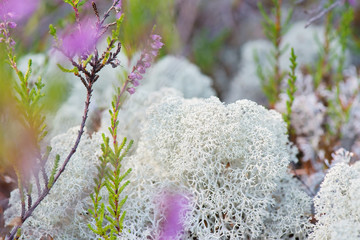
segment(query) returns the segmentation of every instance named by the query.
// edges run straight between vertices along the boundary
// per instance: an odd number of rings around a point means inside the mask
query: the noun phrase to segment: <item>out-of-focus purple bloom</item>
[[[91,21],[93,20],[89,19],[80,22],[80,27],[77,25],[72,26],[71,33],[67,34],[62,37],[62,48],[64,52],[67,56],[72,57],[75,55],[82,56],[91,53],[95,48],[98,39],[99,33],[98,29],[96,25],[96,21]]]
[[[351,5],[355,7],[356,5],[356,0],[347,0],[347,2]]]
[[[115,9],[117,13],[116,12],[116,17],[119,18],[120,18],[123,12],[122,9],[122,0],[118,0],[120,1],[115,5]]]
[[[188,209],[189,203],[188,199],[183,195],[179,194],[172,195],[168,194],[163,197],[163,205],[165,212],[165,220],[162,231],[159,240],[167,240],[174,239],[182,233],[184,227],[183,224],[183,219]]]
[[[3,21],[10,20],[14,21],[18,21],[28,17],[39,7],[39,0],[0,0],[0,19]]]

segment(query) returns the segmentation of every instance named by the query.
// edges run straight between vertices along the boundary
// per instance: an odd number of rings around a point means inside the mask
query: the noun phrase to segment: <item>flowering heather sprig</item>
[[[122,212],[122,207],[127,200],[127,196],[121,199],[120,195],[124,189],[130,182],[124,180],[132,170],[131,168],[124,172],[121,168],[122,159],[125,157],[133,143],[133,140],[126,146],[127,139],[125,137],[120,145],[118,138],[117,128],[119,124],[118,115],[123,101],[123,97],[125,90],[132,94],[135,92],[135,87],[139,86],[139,80],[142,80],[142,76],[151,65],[154,58],[163,44],[159,35],[151,35],[152,42],[149,50],[143,52],[139,60],[135,66],[122,87],[117,89],[117,93],[114,97],[112,104],[112,108],[109,110],[111,118],[111,123],[109,130],[111,137],[107,137],[103,134],[102,155],[99,159],[100,163],[98,167],[98,176],[94,179],[95,183],[94,192],[91,196],[93,207],[89,211],[91,215],[95,220],[96,224],[93,226],[89,224],[88,227],[96,234],[106,239],[114,239],[123,232],[123,222],[127,211]],[[101,196],[100,193],[105,186],[109,194],[109,202],[110,206],[106,208]],[[110,41],[109,46],[114,45]],[[112,145],[110,147],[110,138]],[[116,62],[113,67],[116,67]]]
[[[0,39],[0,43],[3,42],[6,44],[8,52],[9,50],[13,51],[14,50],[13,48],[16,43],[11,37],[10,34],[10,29],[14,28],[18,25],[15,22],[11,21],[5,19],[4,21],[0,22],[0,34],[1,38]]]
[[[135,94],[135,89],[140,83],[139,81],[143,79],[143,75],[146,73],[146,69],[148,69],[151,65],[154,59],[158,54],[159,50],[161,49],[164,44],[161,41],[161,36],[154,34],[153,33],[150,37],[152,41],[150,44],[150,48],[147,49],[142,53],[140,58],[137,63],[133,68],[132,72],[129,74],[128,78],[128,82],[131,86],[127,86],[126,90],[131,94]]]

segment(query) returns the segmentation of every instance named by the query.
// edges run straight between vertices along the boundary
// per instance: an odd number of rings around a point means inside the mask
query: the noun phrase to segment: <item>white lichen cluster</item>
[[[95,133],[90,136],[85,132],[76,152],[67,166],[65,171],[61,176],[52,189],[49,194],[40,204],[33,213],[31,217],[25,222],[21,229],[22,235],[22,239],[41,239],[41,237],[50,236],[55,239],[90,239],[91,235],[87,226],[89,217],[87,211],[90,205],[90,201],[85,201],[93,190],[93,179],[97,173],[96,165],[101,152],[99,147],[102,141],[100,134]],[[62,134],[52,139],[51,143],[52,149],[49,159],[48,173],[50,172],[55,155],[59,154],[61,159],[60,164],[64,161],[71,149],[76,139],[79,128],[75,127],[70,129],[66,134]],[[5,212],[4,216],[8,225],[14,217],[17,217],[20,212],[20,198],[18,190],[14,190],[11,194],[9,202],[10,207]],[[33,201],[38,197],[35,185],[34,184]]]
[[[309,230],[310,198],[300,190],[298,183],[288,172],[288,165],[293,156],[289,148],[286,134],[286,127],[278,113],[266,109],[250,101],[244,100],[225,106],[216,98],[188,100],[168,94],[150,106],[145,119],[141,123],[142,133],[138,148],[134,155],[123,160],[123,169],[133,168],[129,178],[131,183],[123,193],[130,196],[122,209],[127,212],[124,224],[125,228],[121,239],[157,239],[164,230],[165,215],[159,204],[163,195],[170,192],[188,199],[186,214],[182,218],[184,229],[178,234],[178,239],[248,239],[304,239]],[[99,134],[95,133],[90,137],[85,135],[74,157],[48,197],[39,206],[23,227],[23,239],[37,239],[48,234],[56,239],[96,239],[94,235],[87,227],[87,223],[95,224],[86,212],[91,205],[90,195],[95,174],[100,140]],[[71,148],[78,129],[72,128],[67,134],[56,136],[52,141],[52,155],[58,152],[63,160]],[[11,206],[4,215],[9,223],[19,209],[20,203],[18,192],[14,191],[10,201]],[[108,199],[107,192],[103,191],[104,202]]]
[[[194,97],[205,98],[215,95],[215,91],[211,88],[212,82],[210,78],[205,75],[201,73],[198,67],[187,60],[188,59],[168,55],[157,62],[149,72],[145,81],[144,88],[150,91],[158,90],[163,87],[170,87],[175,89],[183,93],[184,98],[190,98]]]
[[[348,163],[351,155],[343,150],[339,150],[334,156],[337,163],[330,169],[321,185],[320,191],[314,199],[314,203],[317,222],[312,233],[309,238],[313,240],[321,240],[325,239],[329,240],[346,239],[360,239],[360,161],[350,166]]]
[[[216,98],[187,100],[180,97],[169,97],[150,107],[136,154],[125,163],[125,168],[134,168],[130,178],[131,183],[127,189],[129,198],[124,207],[128,214],[125,220],[125,226],[131,231],[123,231],[126,239],[157,239],[164,219],[157,209],[155,200],[157,195],[165,189],[189,196],[189,211],[183,219],[184,227],[182,239],[247,239],[280,239],[305,238],[309,227],[310,199],[306,194],[300,191],[295,180],[291,178],[287,171],[291,156],[288,146],[285,125],[276,111],[270,111],[250,101],[244,100],[225,106]]]

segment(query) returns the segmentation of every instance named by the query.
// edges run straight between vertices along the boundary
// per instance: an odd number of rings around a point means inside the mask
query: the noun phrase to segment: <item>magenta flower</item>
[[[356,3],[356,0],[347,0],[349,4],[355,7]]]
[[[184,195],[178,194],[173,195],[167,194],[163,198],[163,205],[165,212],[165,220],[161,234],[159,240],[167,240],[174,239],[182,233],[184,227],[183,224],[183,219],[188,209],[189,201]]]
[[[39,0],[0,0],[0,19],[3,21],[10,20],[14,21],[18,21],[26,18],[30,16],[39,6]]]
[[[94,51],[97,42],[99,37],[99,32],[95,22],[89,19],[80,22],[80,27],[77,25],[72,26],[71,33],[67,34],[62,37],[62,49],[67,57],[74,57],[75,55],[82,56],[89,54]]]

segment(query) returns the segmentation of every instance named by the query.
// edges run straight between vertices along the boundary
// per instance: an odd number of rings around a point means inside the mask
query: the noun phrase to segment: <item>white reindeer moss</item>
[[[174,88],[179,91],[183,93],[184,98],[190,98],[194,97],[205,98],[215,95],[215,91],[211,87],[212,83],[212,79],[205,75],[201,73],[198,67],[187,60],[188,59],[172,56],[166,56],[159,61],[151,68],[149,73],[146,78],[144,88],[148,90],[153,91],[158,90],[163,87],[169,87]]]
[[[179,97],[169,97],[148,109],[148,120],[145,122],[137,152],[126,165],[135,169],[130,178],[131,184],[128,190],[133,189],[125,206],[128,214],[124,224],[131,227],[131,238],[148,239],[157,239],[158,230],[162,217],[156,215],[156,205],[152,200],[156,189],[173,187],[173,191],[185,192],[190,199],[189,213],[184,217],[184,229],[182,239],[289,239],[297,237],[304,238],[309,228],[308,217],[310,213],[310,198],[300,191],[296,183],[287,172],[290,156],[287,145],[286,127],[278,113],[266,109],[250,101],[244,100],[225,106],[217,98],[185,100]]]
[[[124,189],[124,194],[129,196],[122,210],[126,211],[123,235],[117,239],[158,239],[164,229],[166,216],[161,207],[161,196],[169,192],[184,196],[187,200],[186,214],[181,217],[183,228],[176,239],[198,239],[202,240],[219,239],[305,239],[309,232],[310,198],[299,190],[298,184],[287,171],[289,162],[293,157],[289,149],[285,124],[277,112],[269,111],[253,102],[244,100],[225,106],[215,97],[207,99],[184,99],[178,96],[166,96],[149,107],[145,119],[141,121],[142,133],[135,155],[123,159],[123,170],[130,168],[134,169],[129,176],[130,184]],[[95,133],[91,137],[84,135],[79,147],[64,173],[52,190],[50,195],[39,206],[23,227],[23,239],[39,239],[47,233],[55,239],[97,239],[85,225],[94,223],[86,211],[92,205],[89,195],[94,184],[92,179],[95,175],[99,146],[101,141],[99,135]],[[77,129],[73,128],[67,134],[56,137],[52,140],[53,153],[60,153],[62,160],[69,151],[76,135]],[[17,191],[14,191],[10,200],[11,207],[4,215],[9,223],[20,205]],[[109,199],[105,191],[101,192],[105,202]]]
[[[335,158],[337,162],[329,171],[325,178],[317,195],[314,200],[315,210],[316,214],[315,217],[318,221],[314,229],[314,232],[310,235],[310,239],[315,240],[326,240],[349,239],[353,240],[360,239],[360,162],[350,165],[346,164],[348,161],[348,154],[342,154],[338,152]],[[339,159],[340,157],[344,158],[341,162]]]

